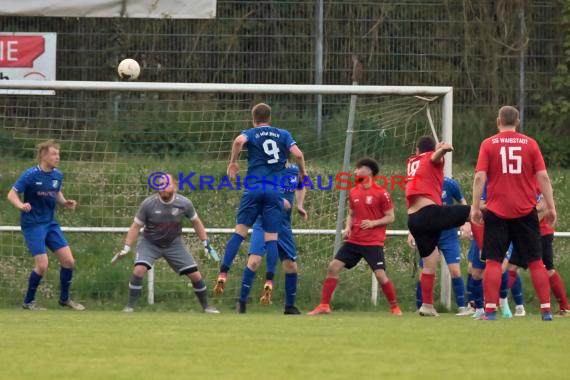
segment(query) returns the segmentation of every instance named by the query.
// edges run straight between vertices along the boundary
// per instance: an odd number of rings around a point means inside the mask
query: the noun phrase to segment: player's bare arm
[[[299,213],[305,221],[306,220],[308,219],[308,214],[306,210],[304,208],[304,201],[306,193],[306,189],[304,186],[302,189],[296,190],[295,194],[298,214]]]
[[[243,147],[247,141],[247,137],[244,135],[239,135],[234,141],[232,145],[230,160],[227,170],[227,173],[232,180],[236,178],[237,174],[239,171],[239,166],[237,162],[240,153]]]
[[[131,247],[137,239],[141,228],[144,225],[137,220],[131,224],[131,225],[127,233],[127,238],[126,236],[124,247],[120,251],[115,254],[111,260],[111,264],[115,264],[118,261],[125,257],[130,251]]]
[[[28,203],[23,203],[20,198],[17,192],[13,189],[11,189],[8,194],[7,197],[8,200],[14,207],[23,212],[30,212],[32,208],[30,204]]]
[[[302,152],[298,147],[297,145],[293,145],[290,149],[291,154],[296,158],[297,164],[299,168],[299,173],[300,177],[304,179],[304,177],[308,175],[306,170],[304,156]]]
[[[67,200],[61,191],[57,193],[57,203],[60,205],[64,206],[69,209],[75,209],[77,206],[77,201],[73,200]]]
[[[481,197],[484,189],[484,186],[487,176],[486,172],[478,171],[475,175],[473,185],[473,202],[471,207],[472,209],[471,216],[471,220],[481,225],[483,222],[482,214],[480,204]]]
[[[351,230],[351,222],[353,214],[353,210],[351,209],[349,209],[348,215],[346,221],[345,228],[343,232],[343,234],[345,238],[346,239],[350,238]]]
[[[363,229],[368,229],[393,223],[395,220],[394,208],[391,209],[386,211],[384,211],[384,217],[381,218],[376,220],[363,220],[361,223],[360,227]]]
[[[193,226],[196,233],[200,240],[203,241],[208,240],[208,237],[204,226],[200,218],[196,216],[192,221]]]
[[[445,154],[453,151],[453,147],[451,144],[443,143],[445,142],[441,142],[436,145],[436,149],[435,151],[431,157],[432,162],[437,163],[441,162]]]
[[[548,174],[546,170],[543,170],[536,173],[536,179],[537,181],[544,199],[545,206],[544,217],[548,223],[553,226],[556,222],[557,216],[553,196],[552,186]]]

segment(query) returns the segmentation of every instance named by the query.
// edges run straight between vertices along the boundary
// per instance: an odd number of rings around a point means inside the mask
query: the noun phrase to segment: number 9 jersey
[[[547,169],[538,145],[535,140],[525,135],[512,131],[502,132],[484,140],[481,144],[476,168],[477,172],[486,172],[488,181],[487,190],[487,208],[496,215],[505,219],[513,219],[528,215],[536,205],[536,182],[535,177],[536,173]]]
[[[247,138],[246,146],[248,151],[248,169],[247,176],[250,177],[247,184],[251,185],[264,183],[268,184],[279,185],[280,175],[285,166],[290,148],[297,143],[288,131],[268,126],[259,126],[243,131],[241,134]]]

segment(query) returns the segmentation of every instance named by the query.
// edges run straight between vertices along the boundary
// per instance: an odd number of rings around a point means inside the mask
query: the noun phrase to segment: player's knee
[[[199,271],[195,271],[187,274],[188,278],[190,279],[192,283],[196,283],[202,281],[203,278],[200,272]]]
[[[248,259],[247,265],[250,270],[255,271],[257,270],[261,263],[261,256],[254,255],[250,255]]]
[[[247,236],[248,232],[248,226],[247,226],[243,224],[237,224],[235,228],[235,233],[236,233],[245,238]]]
[[[553,275],[557,272],[553,269],[547,271],[549,277],[553,276]]]
[[[283,268],[284,272],[289,273],[296,273],[298,272],[298,268],[297,263],[291,260],[284,260],[282,263]]]
[[[449,267],[450,275],[453,278],[457,278],[461,277],[461,272],[459,267],[457,266],[458,267],[452,266],[454,267]]]
[[[41,263],[36,263],[35,266],[34,271],[38,274],[42,276],[47,272],[48,268],[48,262],[46,261]]]
[[[472,277],[473,279],[478,281],[483,279],[483,274],[482,270],[473,268],[472,271]]]
[[[327,269],[327,276],[330,277],[335,277],[339,275],[340,271],[342,268],[342,264],[338,264],[341,263],[341,262],[337,260],[333,260],[329,265]]]
[[[68,256],[70,257],[67,257],[60,262],[61,266],[65,268],[69,268],[70,269],[75,267],[75,260],[72,256]]]
[[[148,269],[145,265],[141,264],[137,264],[133,269],[133,273],[135,276],[142,277],[147,273]]]
[[[386,274],[385,270],[381,269],[379,269],[374,272],[377,279],[380,284],[384,284],[389,281],[389,279]]]

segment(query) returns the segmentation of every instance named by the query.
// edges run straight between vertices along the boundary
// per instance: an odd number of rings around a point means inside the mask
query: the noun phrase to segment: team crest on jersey
[[[58,184],[58,180],[52,180],[52,186],[53,188],[57,188]]]
[[[373,202],[373,196],[369,195],[366,198],[365,204],[366,203],[367,205],[371,205]]]
[[[446,198],[446,190],[443,190],[442,194],[442,198]]]
[[[174,216],[178,215],[180,211],[181,210],[177,208],[173,208],[171,214]]]

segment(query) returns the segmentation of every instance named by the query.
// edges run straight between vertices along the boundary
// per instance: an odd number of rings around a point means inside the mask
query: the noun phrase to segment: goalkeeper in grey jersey
[[[185,275],[191,280],[194,291],[204,311],[208,313],[219,313],[215,308],[208,305],[207,290],[205,283],[194,259],[187,249],[181,236],[183,219],[188,218],[192,221],[194,229],[203,243],[205,251],[215,259],[219,260],[216,251],[210,246],[205,229],[190,200],[183,196],[176,193],[176,184],[173,177],[169,173],[166,177],[155,180],[159,188],[165,187],[143,201],[127,234],[124,248],[114,256],[111,262],[114,263],[128,253],[132,245],[139,235],[140,228],[144,226],[143,236],[138,239],[137,250],[132,276],[129,285],[129,297],[127,306],[122,310],[126,312],[132,312],[141,293],[143,278],[147,271],[152,268],[155,260],[164,257],[172,269],[180,275]]]

